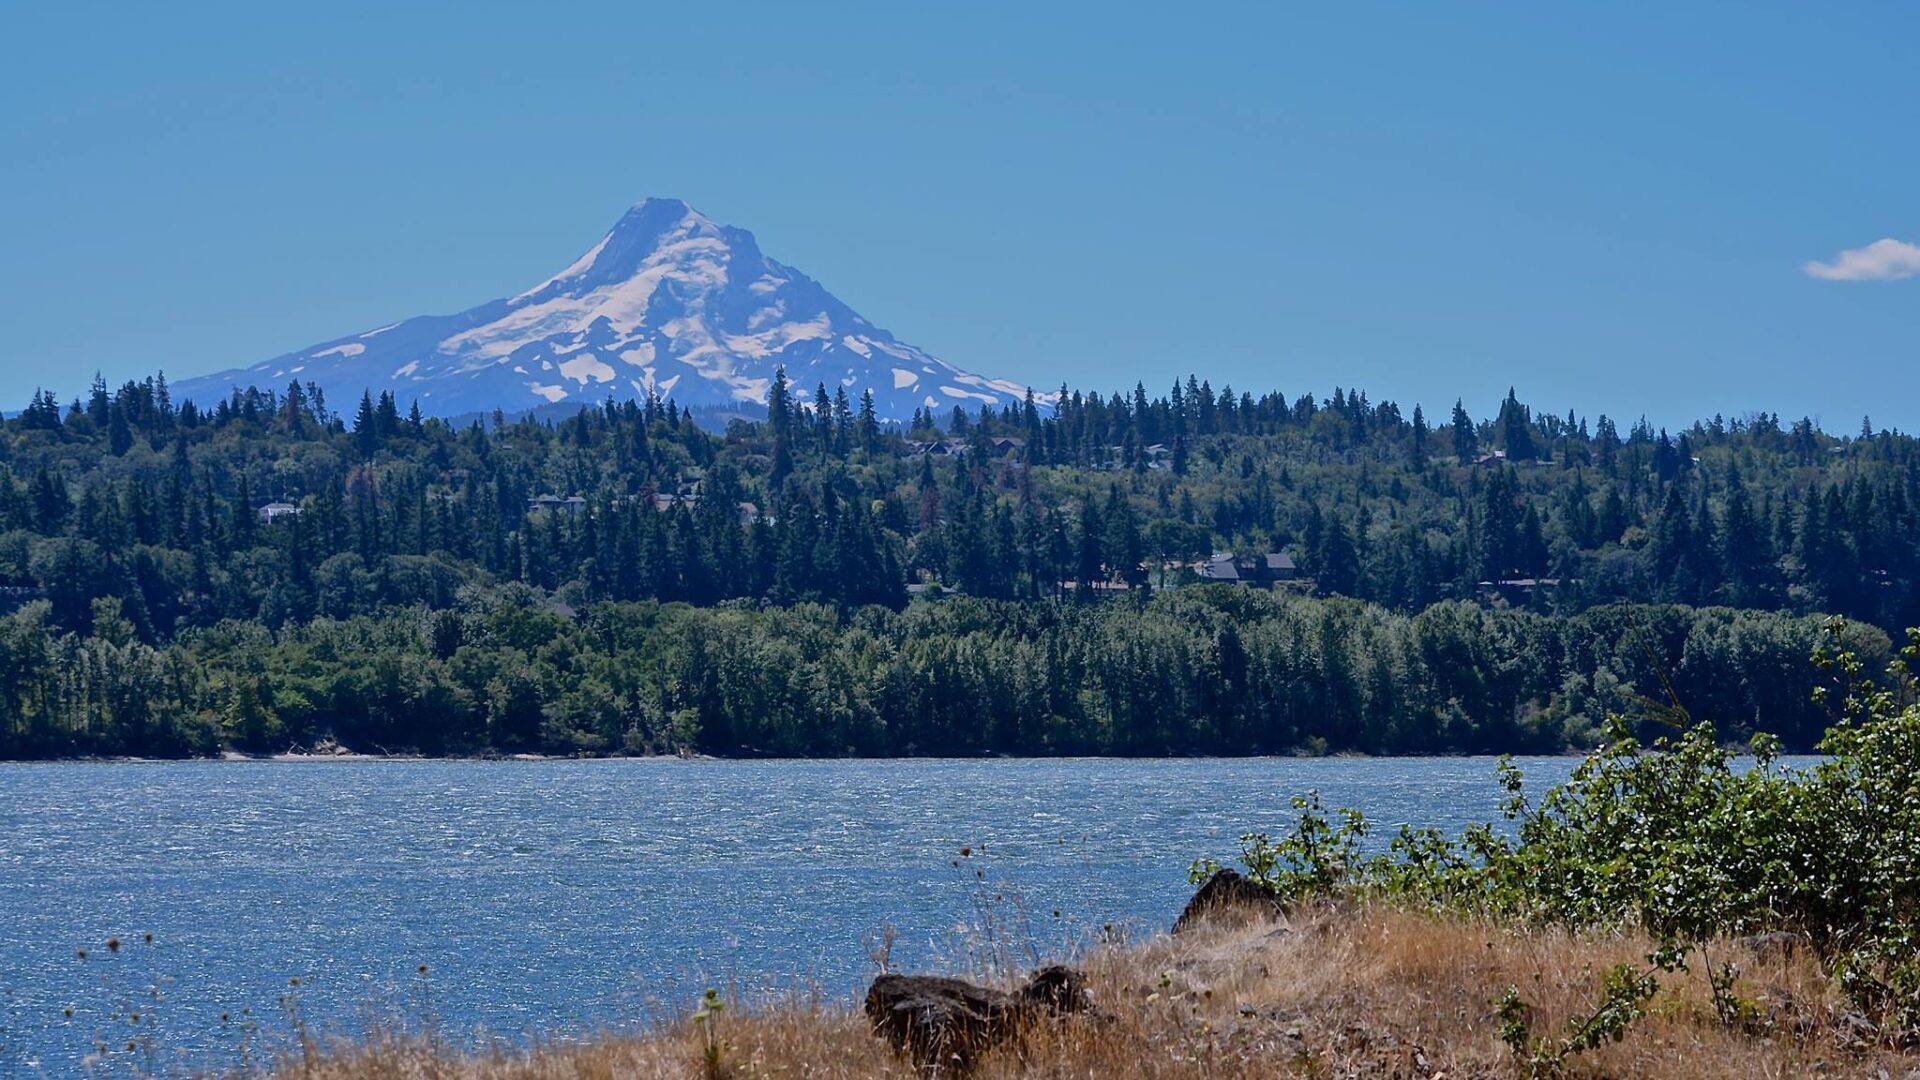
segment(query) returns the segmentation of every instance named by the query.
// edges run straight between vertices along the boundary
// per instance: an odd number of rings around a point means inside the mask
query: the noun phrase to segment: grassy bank
[[[1412,913],[1385,906],[1318,903],[1282,922],[1256,921],[1097,951],[1085,959],[1096,1013],[1035,1027],[1022,1042],[988,1054],[974,1074],[979,1077],[1208,1077],[1526,1077],[1530,1067],[1503,1042],[1499,1002],[1510,986],[1520,986],[1532,1008],[1531,1029],[1540,1036],[1556,1036],[1594,1013],[1606,969],[1642,959],[1656,943],[1636,933],[1578,933]],[[914,1076],[912,1065],[872,1034],[856,1008],[807,1001],[735,1005],[701,1020],[686,1016],[645,1034],[479,1055],[400,1036],[325,1049],[281,1063],[280,1074],[305,1080],[433,1078],[795,1077],[873,1079]],[[1663,975],[1644,1017],[1625,1029],[1621,1040],[1569,1059],[1564,1075],[1623,1078],[1856,1076],[1899,1075],[1920,1066],[1920,1054],[1880,1045],[1810,955],[1721,940],[1705,944],[1705,955],[1740,967],[1737,990],[1753,1009],[1736,1023],[1724,1022],[1703,969]],[[709,1038],[719,1046],[716,1069],[708,1072]]]

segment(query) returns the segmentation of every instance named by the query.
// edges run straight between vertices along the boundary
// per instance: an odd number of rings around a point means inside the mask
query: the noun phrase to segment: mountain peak
[[[698,215],[698,211],[685,201],[674,197],[649,196],[631,205],[627,215],[652,213],[682,216],[689,214]]]
[[[871,391],[881,418],[903,420],[915,409],[1011,404],[1022,399],[1025,387],[964,372],[876,327],[801,272],[763,256],[750,232],[716,223],[680,199],[653,197],[634,204],[592,248],[559,273],[522,293],[447,316],[423,316],[314,346],[245,368],[176,384],[180,397],[222,398],[237,386],[316,382],[336,401],[386,391],[435,415],[524,408],[565,400],[587,403],[658,394],[687,406],[764,404],[775,370],[783,366],[803,403],[821,386],[844,389],[850,400]]]
[[[713,222],[686,202],[676,198],[650,197],[633,204],[614,226],[614,231],[662,225],[681,224],[713,226]]]

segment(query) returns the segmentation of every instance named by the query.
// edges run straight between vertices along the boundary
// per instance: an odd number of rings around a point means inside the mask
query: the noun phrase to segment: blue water
[[[295,993],[301,1017],[322,1030],[351,1035],[370,1012],[413,1024],[430,1017],[459,1038],[564,1034],[635,1023],[695,999],[708,984],[748,991],[806,986],[850,998],[875,969],[868,955],[883,927],[895,928],[894,963],[965,970],[997,955],[1060,951],[1109,925],[1136,935],[1165,927],[1189,894],[1185,869],[1195,856],[1231,857],[1242,831],[1285,827],[1290,797],[1318,789],[1329,806],[1356,805],[1385,825],[1406,821],[1452,829],[1497,815],[1491,759],[1234,759],[735,763],[669,760],[533,762],[245,762],[0,765],[0,1077],[70,1074],[113,1012],[159,982],[158,1041],[177,1064],[220,1062],[240,1040],[218,1017],[251,1008],[272,1040],[287,1028],[277,1001]],[[1535,759],[1521,763],[1542,784],[1564,779],[1572,759]],[[115,956],[101,946],[112,936],[129,943]]]

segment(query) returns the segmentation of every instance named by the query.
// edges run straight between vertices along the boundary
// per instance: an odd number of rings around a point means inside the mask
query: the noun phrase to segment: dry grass
[[[1096,953],[1086,964],[1099,1012],[1060,1022],[988,1057],[975,1074],[981,1080],[1000,1078],[1422,1078],[1517,1077],[1525,1073],[1499,1038],[1495,1001],[1513,984],[1536,1010],[1536,1031],[1543,1034],[1594,1004],[1605,967],[1643,958],[1651,943],[1632,936],[1583,936],[1432,918],[1379,908],[1325,909],[1297,915],[1287,928],[1268,923],[1212,930]],[[1920,1065],[1920,1056],[1873,1045],[1848,1023],[1845,1003],[1809,957],[1763,956],[1729,942],[1708,951],[1709,956],[1741,964],[1739,993],[1760,1005],[1761,1018],[1750,1030],[1730,1029],[1717,1018],[1703,973],[1668,975],[1648,1017],[1634,1024],[1623,1041],[1574,1060],[1567,1076],[1627,1078],[1726,1078],[1903,1076]],[[704,1026],[680,1020],[649,1034],[473,1056],[400,1038],[373,1041],[282,1064],[280,1075],[308,1080],[363,1079],[531,1080],[707,1077]],[[723,1044],[720,1076],[849,1080],[913,1077],[912,1067],[869,1033],[864,1018],[849,1007],[804,1002],[723,1012],[715,1029]]]

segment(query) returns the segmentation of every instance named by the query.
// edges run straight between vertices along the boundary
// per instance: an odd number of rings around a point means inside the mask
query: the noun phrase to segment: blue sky
[[[99,368],[114,382],[162,368],[176,377],[225,369],[414,314],[448,312],[528,287],[573,260],[636,199],[670,194],[757,234],[765,251],[808,272],[879,325],[967,369],[1039,385],[1161,388],[1179,371],[1243,389],[1329,394],[1337,384],[1441,412],[1457,397],[1487,415],[1511,383],[1538,408],[1676,423],[1754,409],[1818,416],[1831,430],[1920,425],[1920,251],[1920,88],[1913,78],[1920,9],[1910,4],[1401,4],[1145,6],[993,4],[97,4],[10,4],[0,66],[0,406],[14,410],[41,384],[74,396]]]

